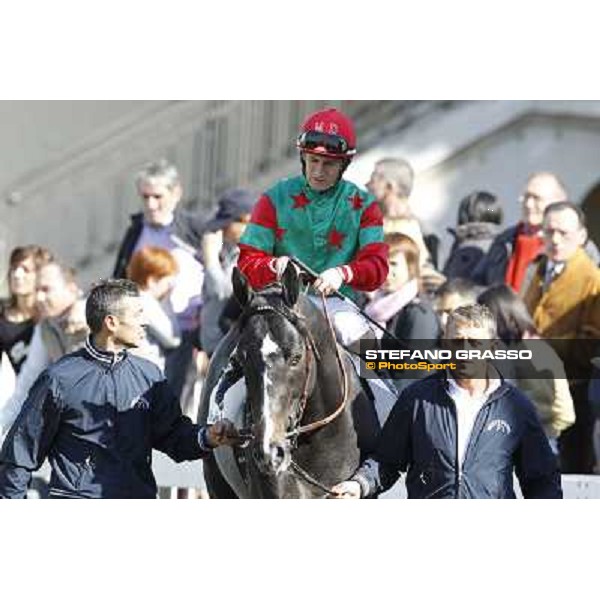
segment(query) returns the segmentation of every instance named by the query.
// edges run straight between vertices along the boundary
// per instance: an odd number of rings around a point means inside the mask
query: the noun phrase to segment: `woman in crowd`
[[[389,272],[386,280],[381,289],[377,291],[365,309],[368,315],[386,327],[395,337],[407,342],[415,340],[438,340],[440,333],[439,323],[429,301],[421,294],[419,249],[416,243],[407,235],[400,233],[389,233],[383,238],[389,249]]]
[[[478,266],[484,258],[497,234],[503,219],[503,212],[498,197],[486,191],[475,191],[461,200],[458,212],[458,224],[456,229],[449,228],[448,230],[455,238],[443,271],[444,275],[448,278],[463,278],[475,280]]]
[[[16,375],[18,374],[22,365],[26,359],[35,323],[37,319],[36,304],[36,271],[42,265],[51,261],[52,257],[49,251],[37,245],[29,245],[14,248],[9,259],[8,283],[9,295],[7,299],[0,301],[0,353],[5,354]]]
[[[171,350],[178,347],[181,341],[181,334],[174,311],[171,306],[169,298],[178,269],[176,260],[169,251],[163,248],[154,246],[146,246],[133,255],[127,269],[127,276],[139,286],[141,294],[147,325],[147,334],[149,345],[149,357],[153,360],[164,370],[165,364],[165,356]]]

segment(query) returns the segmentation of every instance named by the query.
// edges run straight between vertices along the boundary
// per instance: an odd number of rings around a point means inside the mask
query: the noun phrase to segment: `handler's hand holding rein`
[[[361,489],[360,484],[356,481],[344,481],[332,487],[332,493],[336,495],[331,495],[331,498],[336,499],[360,499],[361,495]]]
[[[206,433],[206,438],[209,445],[214,448],[215,447],[223,445],[233,446],[241,444],[245,441],[244,440],[237,430],[234,424],[227,419],[223,419],[208,427]]]

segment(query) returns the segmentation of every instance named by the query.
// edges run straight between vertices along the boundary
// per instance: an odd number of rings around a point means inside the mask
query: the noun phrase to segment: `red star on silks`
[[[358,210],[362,209],[363,205],[363,200],[359,194],[358,193],[348,199],[350,200],[350,201],[354,210]]]
[[[294,196],[292,196],[294,203],[293,208],[295,209],[299,208],[303,208],[309,204],[310,204],[310,200],[305,196],[304,192],[302,192]]]
[[[278,227],[277,227],[275,232],[275,236],[278,241],[282,240],[283,237],[286,231],[286,229]]]
[[[343,241],[346,235],[334,229],[328,234],[328,243],[332,246],[341,249]]]

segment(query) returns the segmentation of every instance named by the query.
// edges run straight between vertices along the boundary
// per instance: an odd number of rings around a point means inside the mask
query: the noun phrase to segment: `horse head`
[[[240,320],[240,336],[232,361],[244,374],[247,390],[247,414],[253,436],[250,446],[253,460],[263,474],[278,475],[286,470],[290,464],[292,447],[297,436],[296,431],[302,419],[307,400],[315,386],[316,376],[316,348],[304,317],[299,309],[300,280],[295,267],[289,264],[282,277],[281,283],[266,287],[261,292],[253,292],[242,274],[236,269],[233,274],[234,294],[243,310]]]

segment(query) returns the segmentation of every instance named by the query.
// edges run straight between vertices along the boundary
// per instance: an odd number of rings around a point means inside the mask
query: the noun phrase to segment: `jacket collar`
[[[123,350],[117,353],[101,350],[96,347],[93,343],[91,334],[86,340],[84,348],[91,358],[106,365],[111,366],[117,364],[127,357],[127,350]]]
[[[493,385],[488,388],[490,391],[486,400],[484,403],[485,404],[502,396],[507,392],[508,388],[506,384],[506,380],[502,374],[492,365],[490,365],[496,372],[499,381],[498,385]],[[436,375],[437,375],[444,391],[448,396],[453,382],[456,386],[455,379],[450,374],[447,369]],[[453,380],[452,384],[450,380]]]
[[[562,263],[564,266],[560,272],[562,273],[567,270],[574,272],[582,263],[586,262],[586,258],[589,258],[584,248],[580,246],[571,257]],[[542,253],[534,261],[537,266],[537,273],[541,280],[543,280],[550,260],[546,254]]]
[[[448,394],[455,402],[461,398],[468,396],[468,392],[461,387],[458,382],[453,376],[451,372],[447,372],[446,385],[446,391]],[[478,399],[478,400],[482,406],[501,386],[503,381],[499,373],[497,373],[498,378],[494,377],[488,378],[488,383],[487,387]]]

